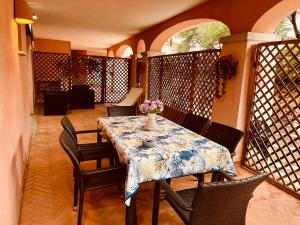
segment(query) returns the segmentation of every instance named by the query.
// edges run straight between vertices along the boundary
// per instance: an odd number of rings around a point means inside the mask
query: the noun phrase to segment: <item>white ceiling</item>
[[[35,37],[71,41],[72,49],[103,50],[128,38],[152,26],[170,18],[195,6],[208,0],[27,0],[32,10],[38,17],[38,21],[36,21],[33,27]]]

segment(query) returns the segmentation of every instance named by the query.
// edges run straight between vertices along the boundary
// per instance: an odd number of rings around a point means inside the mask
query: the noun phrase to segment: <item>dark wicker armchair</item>
[[[222,124],[214,122],[212,122],[208,129],[207,133],[204,136],[209,139],[227,148],[231,154],[232,158],[235,154],[235,151],[236,147],[244,135],[244,132],[232,127]]]
[[[109,142],[98,142],[101,141],[101,137],[100,132],[102,130],[93,130],[75,131],[75,129],[73,125],[67,116],[64,116],[61,121],[61,124],[63,128],[67,131],[72,138],[73,140],[76,144],[79,155],[79,161],[82,161],[97,160],[97,167],[101,169],[101,160],[105,158],[109,158],[111,167],[113,165],[114,165],[116,157],[115,151],[113,145]],[[77,139],[77,134],[90,133],[94,133],[96,132],[97,134],[97,139],[98,141],[97,143],[78,144]]]
[[[226,178],[228,182],[203,183],[197,188],[178,191],[177,192],[173,191],[167,182],[163,180],[156,182],[154,196],[152,221],[152,225],[157,225],[158,223],[159,203],[161,199],[166,199],[183,221],[187,225],[241,225],[245,224],[245,220],[248,203],[252,196],[255,189],[267,176],[267,174],[261,174],[248,178],[239,180],[235,180],[227,174],[221,171],[220,172],[222,177]],[[160,186],[166,191],[166,195],[161,197],[160,194]]]
[[[209,119],[207,118],[192,114],[193,113],[187,113],[184,118],[183,122],[181,123],[181,127],[182,126],[198,134],[202,133],[204,129],[208,126],[209,122]]]
[[[222,124],[214,122],[212,122],[209,127],[205,135],[204,136],[209,139],[227,148],[229,151],[232,158],[235,154],[235,151],[236,147],[244,135],[244,132],[232,127]],[[195,175],[198,179],[199,183],[204,182],[204,174],[195,174]],[[212,179],[212,180],[216,180],[215,174],[213,174]]]
[[[78,218],[77,225],[81,225],[83,208],[84,196],[85,191],[88,191],[96,189],[104,188],[112,186],[118,186],[124,184],[126,176],[126,167],[119,164],[115,166],[107,168],[99,169],[98,168],[93,170],[85,171],[80,168],[80,164],[79,160],[80,156],[77,150],[76,144],[72,138],[66,130],[63,130],[60,136],[60,143],[64,150],[67,154],[72,162],[74,167],[75,182],[74,183],[74,207],[78,206],[77,205],[78,197],[78,189],[80,193],[79,200],[79,205]]]
[[[107,107],[108,116],[110,117],[125,116],[133,116],[137,115],[137,110],[136,106],[109,106],[111,107]]]

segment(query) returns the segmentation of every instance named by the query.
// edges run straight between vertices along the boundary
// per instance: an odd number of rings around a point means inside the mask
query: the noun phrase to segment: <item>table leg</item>
[[[132,196],[131,199],[130,206],[126,206],[126,223],[124,224],[129,225],[137,225],[137,220],[136,209],[136,205],[135,196]]]

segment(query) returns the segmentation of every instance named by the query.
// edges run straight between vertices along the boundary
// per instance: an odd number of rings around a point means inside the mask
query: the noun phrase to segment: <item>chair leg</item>
[[[110,157],[109,159],[109,163],[111,167],[115,165],[115,162],[114,157]]]
[[[203,183],[205,178],[203,173],[199,173],[201,174],[197,174],[193,175],[196,176],[198,180],[198,186],[202,183]]]
[[[212,175],[211,182],[217,182],[218,178],[218,173],[214,172]]]
[[[73,206],[73,210],[75,210],[76,212],[77,208],[78,196],[78,184],[77,179],[75,176],[74,183],[74,197]]]
[[[165,180],[170,186],[171,184],[171,178],[169,178]]]
[[[100,133],[98,131],[97,133],[97,143],[102,143],[102,137]]]
[[[80,188],[80,196],[79,203],[78,218],[77,225],[81,225],[82,223],[83,206],[84,198],[84,189],[82,188]]]
[[[98,159],[97,160],[97,168],[101,168],[101,158],[100,158]]]
[[[217,182],[224,181],[224,177],[220,174],[218,172],[214,172],[212,175],[211,182]]]
[[[153,205],[152,220],[152,225],[157,225],[158,223],[159,210],[160,198],[160,186],[158,182],[155,182],[154,193]]]

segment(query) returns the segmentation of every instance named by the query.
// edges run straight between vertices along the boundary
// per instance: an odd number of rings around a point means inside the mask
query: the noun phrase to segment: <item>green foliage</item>
[[[300,18],[299,20],[300,14],[300,10],[296,10],[296,11],[292,13],[283,19],[280,23],[275,29],[275,32],[273,32],[277,35],[283,40],[297,39],[297,34],[295,33],[299,33],[300,27]],[[295,14],[294,20],[293,21],[292,14]],[[294,26],[293,27],[293,22],[296,25]]]
[[[279,36],[281,40],[286,40],[291,39],[288,35],[288,34],[291,30],[290,22],[289,22],[287,18],[285,18],[285,19],[281,21],[279,25],[275,28],[275,32],[274,33],[278,36]]]
[[[222,23],[217,21],[213,22],[211,22],[203,24],[198,27],[185,31],[179,33],[174,35],[173,38],[174,40],[178,40],[178,44],[174,44],[174,48],[176,49],[176,52],[187,52],[193,50],[200,50],[216,48],[220,48],[219,40],[221,36],[222,37],[230,35],[230,32],[228,27]]]

